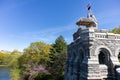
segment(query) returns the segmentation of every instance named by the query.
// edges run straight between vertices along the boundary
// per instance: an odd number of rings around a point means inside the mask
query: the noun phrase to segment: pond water
[[[0,67],[0,80],[10,80],[10,76],[9,75],[10,69],[7,67]]]

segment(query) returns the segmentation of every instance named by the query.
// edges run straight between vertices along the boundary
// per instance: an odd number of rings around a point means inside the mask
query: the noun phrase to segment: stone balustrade
[[[109,33],[106,31],[107,32],[103,31],[95,31],[92,29],[83,29],[83,30],[75,33],[74,36],[74,41],[77,41],[78,39],[87,40],[92,38],[97,39],[102,39],[115,40],[120,40],[120,35],[118,34]]]
[[[95,33],[95,38],[98,39],[111,39],[116,40],[120,40],[120,35],[119,34],[107,33]]]

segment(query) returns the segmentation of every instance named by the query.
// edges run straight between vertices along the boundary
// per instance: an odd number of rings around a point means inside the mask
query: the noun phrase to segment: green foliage
[[[48,56],[49,52],[49,49],[51,46],[42,42],[35,42],[31,43],[29,47],[25,49],[24,50],[24,54],[38,55],[43,54],[46,56]]]
[[[66,48],[67,43],[65,41],[63,36],[59,36],[55,41],[55,44],[53,44],[53,48],[55,49],[57,53],[66,52],[67,50],[67,46]]]
[[[50,56],[50,60],[48,64],[49,64],[48,67],[49,72],[51,73],[54,79],[55,80],[63,80],[64,71],[65,65],[66,56],[67,50],[67,44],[62,36],[60,36],[56,39],[55,44],[52,45]]]
[[[15,51],[11,52],[10,56],[11,58],[9,61],[8,65],[11,69],[10,74],[11,80],[20,80],[20,69],[18,68],[19,66],[18,62],[18,58],[22,55],[21,52],[13,50]]]
[[[31,65],[31,67],[32,67],[36,66],[40,64],[44,65],[48,65],[46,64],[48,60],[49,62],[49,57],[51,45],[46,44],[42,42],[33,42],[35,43],[31,43],[29,47],[25,49],[24,48],[24,52],[22,56],[18,59],[20,67],[20,68],[24,68],[26,64],[27,65]]]
[[[8,54],[0,53],[0,64],[8,64],[11,69],[10,74],[11,80],[63,80],[65,64],[67,49],[67,43],[65,41],[63,36],[59,36],[55,41],[55,43],[51,45],[41,42],[35,42],[31,43],[29,47],[24,49],[23,55],[22,53],[17,50],[14,50],[10,53],[12,54]],[[35,72],[36,73],[32,73],[32,77],[31,75],[31,71]],[[44,66],[47,68],[42,68],[42,66]],[[43,71],[38,71],[41,70]]]
[[[41,42],[35,42],[31,43],[29,47],[25,49],[24,50],[23,55],[22,56],[18,58],[19,67],[22,71],[21,72],[22,75],[24,75],[24,78],[28,78],[29,76],[29,71],[33,68],[38,66],[41,65],[47,66],[47,62],[50,60],[49,57],[51,45]]]
[[[15,68],[11,70],[10,73],[11,80],[20,80],[20,70],[19,69],[15,69]]]
[[[52,78],[51,79],[51,74],[50,73],[38,72],[39,73],[35,73],[29,80],[51,80]]]
[[[18,57],[22,56],[21,55],[20,52],[16,51],[18,52],[14,51],[8,54],[9,53],[0,53],[0,65],[5,65],[10,67],[11,69],[10,74],[11,80],[19,80],[20,76],[19,74],[20,70],[18,68],[18,64],[19,66],[18,61]]]
[[[13,52],[15,53],[11,52],[10,57],[11,55],[11,58],[8,64],[9,67],[13,69],[14,68],[18,68],[19,66],[18,59],[21,55],[21,53],[19,52]]]
[[[49,67],[49,72],[54,76],[52,77],[56,80],[63,80],[65,68],[65,67],[66,53],[58,53],[57,55],[56,53],[54,60]]]
[[[37,42],[31,43],[29,47],[25,49],[24,48],[24,52],[23,55],[18,58],[19,66],[20,69],[22,70],[21,73],[24,77],[25,80],[27,80],[28,79],[30,75],[30,71],[34,68],[40,65],[47,66],[45,67],[49,70],[47,71],[50,72],[49,74],[38,72],[32,76],[31,80],[51,80],[49,79],[58,80],[63,80],[64,70],[65,66],[65,62],[67,50],[67,45],[63,37],[61,36],[60,36],[56,39],[55,44],[51,45],[53,46],[44,43],[42,42]],[[50,75],[51,74],[53,75]]]
[[[120,34],[120,27],[116,27],[118,28],[115,28],[109,31],[111,33]]]
[[[12,58],[10,54],[4,53],[0,53],[0,65],[6,65],[10,62],[11,58]]]
[[[8,66],[11,68],[18,68],[18,60],[15,58],[14,58],[9,62]]]
[[[0,54],[0,64],[2,65],[4,63],[4,59],[2,58],[5,58],[5,54],[1,53]]]
[[[16,49],[14,49],[11,53],[11,55],[16,55],[14,56],[22,54],[21,52]]]
[[[9,53],[0,53],[0,65],[3,65],[10,66],[10,63],[13,67],[13,64],[17,64],[15,62],[20,55],[21,55],[19,51],[19,53],[17,52],[15,53],[14,51],[14,54],[12,54],[13,52]]]
[[[35,43],[31,43],[29,47],[25,49],[24,50],[24,55],[30,59],[32,59],[30,61],[32,61],[34,63],[43,64],[41,65],[46,65],[46,62],[49,61],[49,57],[51,45],[46,44],[42,42],[33,42]],[[29,61],[28,61],[28,62],[29,62]]]

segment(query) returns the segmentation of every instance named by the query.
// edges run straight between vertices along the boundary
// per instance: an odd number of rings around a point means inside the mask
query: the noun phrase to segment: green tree
[[[1,53],[0,54],[0,65],[4,64],[4,62],[5,54]]]
[[[49,57],[51,45],[43,43],[44,42],[33,42],[35,43],[31,43],[29,47],[25,49],[24,50],[24,55],[29,58],[29,60],[33,62],[34,63],[45,65],[46,65],[46,62],[49,61]]]
[[[109,31],[111,33],[120,34],[120,27],[116,27],[118,28],[115,28]]]
[[[23,54],[21,52],[16,49],[12,51],[10,55],[11,57],[10,61],[9,61],[8,65],[11,69],[10,70],[10,76],[11,80],[20,80],[20,71],[19,67],[18,58]]]
[[[25,49],[24,50],[23,55],[18,59],[19,63],[19,67],[21,70],[21,72],[25,79],[27,79],[29,76],[29,72],[31,69],[40,65],[46,66],[48,61],[50,60],[49,57],[51,45],[47,44],[43,42],[35,42],[31,43],[29,47]]]
[[[48,68],[49,71],[52,75],[54,79],[55,80],[63,80],[64,71],[65,65],[66,56],[67,50],[67,43],[65,41],[63,36],[59,36],[55,41],[55,44],[52,45],[50,56],[50,60]]]
[[[10,54],[6,53],[0,53],[0,65],[6,65],[7,66],[11,60],[12,58]]]
[[[67,44],[64,39],[64,37],[60,35],[55,41],[55,44],[53,44],[53,47],[57,53],[67,52]]]
[[[13,55],[19,54],[17,55],[22,54],[21,52],[16,49],[15,49],[10,53]]]
[[[19,66],[18,59],[22,54],[19,52],[13,52],[15,53],[11,52],[10,56],[11,58],[8,64],[9,67],[13,69],[14,68],[18,68]]]

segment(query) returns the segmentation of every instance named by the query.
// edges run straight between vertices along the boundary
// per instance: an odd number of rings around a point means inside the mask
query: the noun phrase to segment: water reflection
[[[9,75],[10,69],[7,67],[0,67],[0,80],[10,80],[10,76]]]

